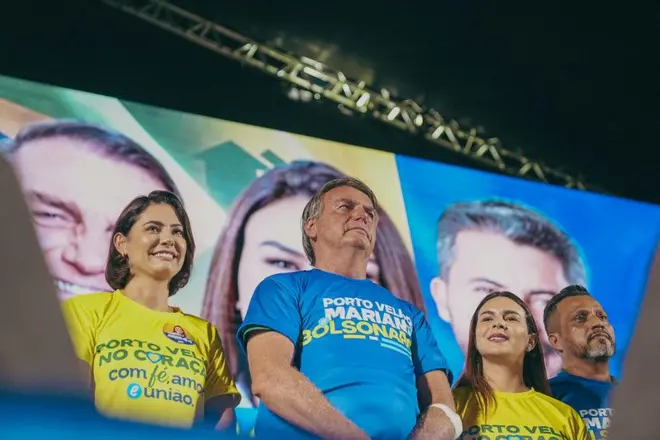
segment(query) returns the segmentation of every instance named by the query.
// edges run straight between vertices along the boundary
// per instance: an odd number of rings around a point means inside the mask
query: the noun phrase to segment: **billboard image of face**
[[[13,143],[10,155],[18,176],[22,184],[44,254],[53,275],[61,300],[77,294],[109,290],[105,279],[105,270],[112,230],[118,213],[137,194],[146,194],[153,190],[167,190],[178,193],[170,177],[155,159],[127,138],[100,128],[78,123],[41,122],[27,127]]]
[[[561,360],[549,345],[542,321],[543,309],[550,298],[568,284],[585,284],[606,309],[616,330],[618,352],[614,359],[614,374],[618,374],[634,324],[660,225],[660,208],[648,204],[545,185],[344,144],[190,114],[0,76],[0,147],[18,174],[42,248],[60,298],[108,290],[105,271],[114,223],[123,207],[135,197],[162,188],[181,196],[191,220],[197,248],[191,281],[172,298],[172,304],[209,321],[218,329],[228,365],[244,398],[235,414],[240,432],[250,432],[258,401],[251,393],[251,379],[244,354],[238,348],[235,335],[247,311],[256,286],[271,274],[311,269],[303,249],[300,219],[304,205],[325,183],[343,176],[358,177],[373,189],[381,204],[375,249],[367,267],[368,278],[424,311],[455,378],[462,372],[471,316],[482,298],[494,290],[509,290],[527,303],[542,331],[539,337],[550,377],[561,369]]]
[[[549,376],[555,376],[561,368],[561,360],[550,344],[543,325],[543,312],[550,298],[569,284],[586,284],[585,268],[571,239],[549,221],[531,210],[515,204],[496,201],[477,201],[452,204],[444,211],[438,223],[438,247],[439,274],[431,280],[430,291],[439,316],[450,325],[462,352],[467,351],[471,318],[481,300],[492,291],[509,291],[516,294],[528,305],[541,331],[540,339]]]
[[[428,314],[439,341],[445,341],[443,351],[450,361],[453,371],[461,372],[468,342],[471,317],[480,301],[491,291],[510,291],[523,300],[531,310],[541,332],[539,336],[549,377],[556,375],[562,368],[560,357],[550,346],[543,322],[543,312],[548,300],[569,284],[585,285],[605,308],[617,332],[618,347],[625,347],[632,331],[653,251],[660,229],[657,207],[639,203],[539,184],[405,157],[396,157],[413,243],[416,265],[422,287],[427,286],[427,300],[435,313]],[[625,350],[621,348],[613,361],[613,372],[619,373]],[[633,217],[641,224],[639,228],[628,227]],[[451,182],[450,192],[440,184],[438,180]]]

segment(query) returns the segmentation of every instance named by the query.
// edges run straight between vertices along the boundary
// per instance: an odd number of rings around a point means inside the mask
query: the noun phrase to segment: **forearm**
[[[424,440],[428,439],[439,440],[453,440],[455,436],[453,424],[447,415],[441,409],[433,407],[428,407],[420,416],[416,425],[409,439],[412,440]]]
[[[297,427],[314,434],[324,439],[337,439],[360,440],[369,438],[359,427],[342,415],[306,377],[294,368],[290,368],[274,373],[270,379],[268,385],[254,392],[268,409]]]
[[[236,421],[235,412],[234,408],[227,408],[223,413],[219,421],[216,425],[216,430],[223,430],[235,426]]]
[[[218,429],[223,429],[234,425],[235,419],[234,409],[240,402],[240,395],[234,394],[222,394],[206,400],[201,396],[196,411],[196,418],[199,422],[215,426]]]

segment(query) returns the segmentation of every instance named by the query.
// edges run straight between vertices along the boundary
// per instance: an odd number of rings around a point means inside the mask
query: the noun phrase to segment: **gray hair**
[[[373,191],[364,183],[358,179],[350,177],[342,177],[330,181],[323,185],[308,202],[303,210],[301,221],[303,247],[306,255],[311,265],[315,265],[315,256],[311,240],[305,232],[305,226],[307,222],[320,216],[323,210],[323,196],[330,191],[336,188],[343,187],[351,187],[367,195],[377,212],[381,210],[376,197]]]
[[[561,262],[565,276],[569,284],[586,285],[586,271],[585,264],[575,244],[566,233],[546,218],[530,209],[511,203],[500,201],[492,200],[462,203],[456,203],[448,207],[441,216],[438,222],[438,238],[437,247],[438,261],[440,265],[440,275],[446,279],[454,261],[454,246],[458,233],[465,230],[484,230],[499,233],[517,244],[530,246],[556,257]]]

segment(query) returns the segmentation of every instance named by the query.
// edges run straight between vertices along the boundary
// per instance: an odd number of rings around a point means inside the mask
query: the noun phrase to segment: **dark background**
[[[247,36],[300,53],[324,57],[327,64],[363,75],[377,87],[387,87],[403,98],[413,98],[466,125],[483,127],[485,136],[500,138],[505,147],[525,154],[621,196],[660,203],[656,165],[655,112],[651,105],[655,76],[653,64],[658,51],[653,38],[646,37],[652,16],[637,11],[631,20],[624,4],[574,5],[527,5],[498,2],[454,1],[418,3],[337,0],[330,3],[256,0],[237,2],[210,0],[171,0],[175,4]],[[74,88],[160,106],[473,167],[479,167],[469,159],[367,118],[347,117],[333,103],[295,103],[285,96],[283,83],[94,0],[45,1],[25,0],[3,7],[0,29],[0,74]]]

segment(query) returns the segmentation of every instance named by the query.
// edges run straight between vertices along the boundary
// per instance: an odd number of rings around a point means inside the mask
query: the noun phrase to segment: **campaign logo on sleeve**
[[[184,328],[181,325],[165,324],[163,328],[163,332],[166,337],[175,342],[180,344],[189,345],[194,345],[195,343],[188,335]]]

